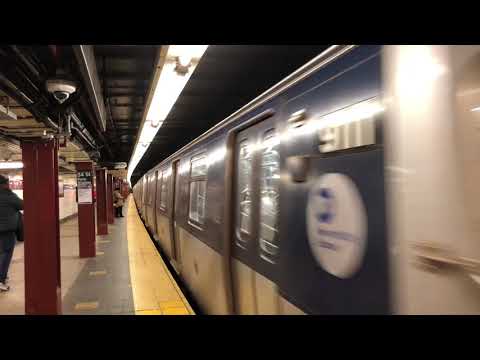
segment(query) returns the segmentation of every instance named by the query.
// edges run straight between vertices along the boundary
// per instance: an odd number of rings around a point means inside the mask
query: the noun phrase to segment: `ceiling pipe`
[[[96,151],[98,151],[97,150],[96,146],[92,143],[90,141],[87,136],[83,133],[83,131],[78,128],[74,125],[71,125],[71,129],[75,131],[92,149]]]
[[[106,92],[106,58],[104,55],[102,58],[102,68],[103,94],[104,99],[106,103],[106,109],[108,114],[107,118],[110,120],[110,124],[113,130],[114,136],[116,136],[116,128],[114,123],[112,114],[111,109],[110,100]]]
[[[0,88],[8,95],[22,105],[38,120],[44,123],[46,127],[53,129],[57,133],[62,130],[56,122],[52,120],[51,115],[58,114],[75,103],[81,98],[82,86],[79,86],[78,90],[68,101],[61,105],[56,104],[52,104],[49,95],[40,83],[40,87],[36,86],[35,80],[40,81],[38,74],[32,71],[32,64],[23,56],[18,48],[10,47],[10,53],[14,60],[6,58],[1,59],[4,65],[10,64],[4,68],[9,69],[10,74],[4,74],[10,77],[8,78],[0,74]],[[75,126],[75,133],[90,147],[96,151],[98,148],[92,136],[81,122],[75,114],[75,123],[79,126]],[[113,157],[113,154],[96,122],[88,117],[88,119],[98,134],[99,139],[104,143],[109,154]],[[50,45],[50,49],[57,64],[58,64],[58,48]],[[10,78],[18,80],[21,84],[22,90],[11,81]]]
[[[106,132],[106,112],[102,94],[101,87],[96,66],[96,64],[93,47],[90,45],[78,45],[72,47],[82,76],[85,84],[92,104],[94,109],[97,122],[102,132]]]
[[[70,124],[72,130],[74,130],[81,135],[81,137],[85,139],[88,144],[95,150],[98,150],[98,148],[95,141],[89,132],[84,125],[80,121],[75,113],[73,113],[72,112],[71,119],[74,124]]]
[[[13,99],[18,103],[23,105],[34,117],[44,123],[48,127],[58,131],[59,128],[57,124],[51,120],[49,116],[44,114],[43,112],[39,110],[37,104],[31,98],[26,95],[16,86],[9,80],[0,73],[0,89]]]
[[[58,114],[67,110],[67,108],[72,106],[79,101],[83,92],[83,87],[79,85],[76,92],[63,104],[54,104],[52,107],[52,111]],[[74,128],[76,132],[92,149],[97,150],[95,142],[89,132],[75,114],[73,117],[78,126]],[[23,75],[27,77],[33,74],[25,74],[25,68],[31,69],[32,65],[27,60],[20,52],[17,48],[13,48],[17,56],[21,61],[15,63],[18,64],[24,63]],[[62,130],[49,116],[40,117],[46,125],[58,132]],[[45,91],[47,90],[40,86],[40,88],[35,87],[35,89],[38,93],[39,97],[50,106],[51,106],[48,98],[50,94]],[[54,45],[49,46],[57,67],[59,62],[59,48]],[[31,85],[34,85],[30,79],[27,79]]]
[[[98,126],[98,124],[96,121],[92,120],[92,116],[86,116],[94,130],[95,130],[96,135],[100,141],[104,144],[104,146],[111,157],[115,156],[114,155],[105,137]],[[86,99],[83,99],[84,109],[86,112],[87,110],[87,115],[91,115],[90,111],[88,109],[88,103],[86,104],[85,105]]]

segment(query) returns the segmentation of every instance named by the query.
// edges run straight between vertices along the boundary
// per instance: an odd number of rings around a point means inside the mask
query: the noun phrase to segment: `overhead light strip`
[[[23,168],[23,163],[19,161],[12,161],[10,162],[0,162],[0,169],[19,169]]]
[[[128,180],[130,183],[131,175],[155,137],[177,100],[191,76],[195,70],[200,60],[208,47],[208,45],[171,45],[168,49],[166,59],[155,87],[152,100],[149,105],[146,118],[140,131],[139,139],[136,144],[128,168]]]

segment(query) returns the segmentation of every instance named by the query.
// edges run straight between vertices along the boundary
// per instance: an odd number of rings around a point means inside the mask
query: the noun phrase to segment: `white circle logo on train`
[[[348,176],[338,173],[329,173],[321,176],[314,184],[309,193],[306,218],[308,239],[312,253],[318,264],[326,271],[339,278],[348,278],[354,275],[361,266],[366,246],[367,236],[367,220],[366,211],[360,194],[355,184]]]

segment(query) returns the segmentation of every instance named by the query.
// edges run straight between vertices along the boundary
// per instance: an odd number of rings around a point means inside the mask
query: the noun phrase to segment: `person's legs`
[[[4,282],[6,278],[6,274],[7,252],[0,250],[0,283],[4,283]]]
[[[123,206],[119,206],[119,213],[120,217],[123,217]]]
[[[9,267],[13,256],[14,248],[13,248],[9,250],[2,250],[0,253],[0,283],[5,283],[6,278],[8,274]]]

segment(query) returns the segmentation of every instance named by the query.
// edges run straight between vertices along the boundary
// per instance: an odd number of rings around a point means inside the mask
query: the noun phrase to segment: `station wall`
[[[59,186],[63,188],[63,196],[59,196],[59,219],[62,220],[74,215],[78,214],[78,206],[76,200],[76,175],[59,175]],[[2,175],[8,176],[10,179],[10,186],[13,192],[23,199],[23,184],[21,172],[15,172],[6,173],[2,172]],[[61,189],[58,190],[61,192]]]

